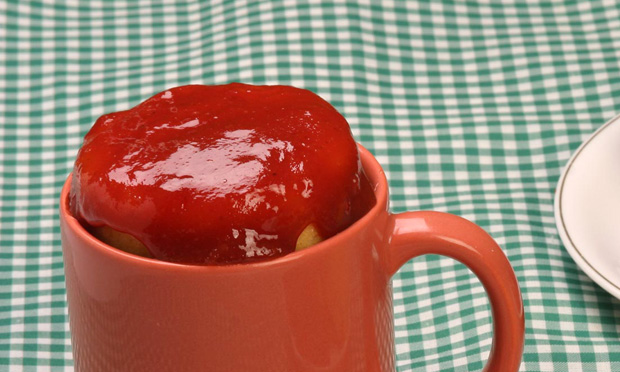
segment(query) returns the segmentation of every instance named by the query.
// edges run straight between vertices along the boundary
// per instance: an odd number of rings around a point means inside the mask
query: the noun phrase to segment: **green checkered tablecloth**
[[[104,113],[126,109],[165,88],[190,83],[218,84],[236,81],[258,84],[289,84],[314,90],[333,104],[348,118],[357,139],[377,156],[389,175],[393,211],[431,209],[463,215],[487,229],[503,248],[518,275],[527,314],[527,334],[522,371],[620,371],[620,304],[581,272],[564,249],[556,231],[552,205],[556,182],[569,156],[589,134],[620,110],[620,6],[613,1],[505,1],[483,0],[447,1],[287,1],[265,2],[231,1],[122,1],[0,0],[0,371],[73,371],[57,213],[58,196],[84,135],[96,118]],[[492,329],[488,300],[480,283],[463,265],[443,257],[427,256],[408,262],[394,278],[397,371],[480,371],[490,349]]]

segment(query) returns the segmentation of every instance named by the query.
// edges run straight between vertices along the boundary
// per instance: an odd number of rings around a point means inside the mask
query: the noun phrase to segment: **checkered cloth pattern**
[[[60,188],[70,170],[84,134],[101,114],[129,108],[160,90],[189,83],[220,84],[236,81],[257,84],[288,84],[313,90],[336,106],[349,121],[356,139],[373,152],[386,169],[391,189],[392,211],[431,209],[459,214],[480,224],[499,242],[514,267],[522,289],[527,317],[527,334],[522,371],[620,371],[620,303],[583,274],[565,251],[556,231],[552,207],[557,178],[570,155],[589,134],[620,110],[620,6],[614,1],[560,0],[394,1],[349,0],[327,1],[149,1],[0,0],[0,371],[73,371],[57,210]],[[397,371],[476,371],[482,368],[491,347],[492,325],[487,297],[478,279],[464,266],[448,258],[429,256],[409,261],[394,278]]]

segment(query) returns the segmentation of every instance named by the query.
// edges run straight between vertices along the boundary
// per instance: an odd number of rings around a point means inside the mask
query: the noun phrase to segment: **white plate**
[[[615,297],[620,299],[620,114],[600,128],[586,141],[582,144],[569,161],[559,182],[555,197],[555,217],[560,236],[568,252],[583,271],[598,284]]]

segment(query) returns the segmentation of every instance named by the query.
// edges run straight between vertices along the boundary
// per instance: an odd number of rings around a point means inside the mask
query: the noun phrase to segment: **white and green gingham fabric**
[[[459,214],[480,224],[499,242],[514,267],[522,289],[527,317],[527,334],[522,371],[620,371],[620,303],[585,276],[567,254],[556,232],[553,214],[553,193],[562,168],[572,153],[590,133],[620,111],[620,5],[613,1],[562,0],[326,1],[139,1],[0,0],[0,371],[73,371],[57,211],[59,193],[85,133],[99,115],[128,108],[169,87],[191,83],[220,84],[236,81],[258,84],[287,84],[312,89],[337,107],[349,121],[357,139],[375,154],[388,173],[393,211],[431,209]],[[397,371],[480,371],[490,350],[492,327],[488,300],[480,283],[463,265],[443,257],[427,256],[408,262],[394,278]]]

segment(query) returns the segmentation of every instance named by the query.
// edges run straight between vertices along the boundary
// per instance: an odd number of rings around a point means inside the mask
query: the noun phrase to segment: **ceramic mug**
[[[478,276],[489,296],[493,316],[494,334],[490,356],[484,372],[517,372],[521,361],[524,338],[524,310],[516,277],[506,257],[493,239],[478,226],[457,216],[435,212],[412,212],[393,214],[388,213],[388,185],[382,168],[371,154],[360,146],[362,164],[375,190],[377,202],[370,212],[343,232],[310,248],[269,261],[229,266],[195,266],[170,263],[132,255],[106,245],[89,234],[68,211],[69,178],[62,189],[60,209],[62,240],[74,361],[77,372],[205,371],[218,372],[394,372],[395,363],[391,277],[409,259],[425,254],[445,255],[464,263]]]

